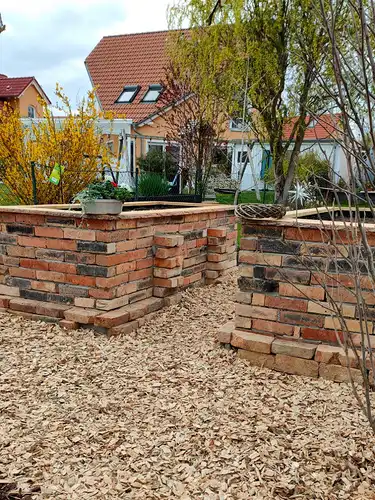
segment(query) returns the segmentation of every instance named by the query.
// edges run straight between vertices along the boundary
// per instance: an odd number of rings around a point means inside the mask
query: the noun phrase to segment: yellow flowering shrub
[[[35,199],[41,204],[69,203],[78,192],[100,176],[101,166],[110,162],[110,154],[101,135],[99,127],[100,114],[96,107],[94,91],[89,92],[86,98],[78,103],[77,110],[73,110],[67,97],[57,84],[56,95],[59,101],[58,106],[62,118],[55,118],[47,105],[43,101],[44,119],[33,120],[31,126],[25,126],[17,110],[5,104],[0,113],[0,180],[1,184],[0,197],[1,204],[1,193],[7,193],[8,197],[20,204],[33,204]],[[55,164],[62,165],[63,171],[59,185],[52,184],[49,179]]]

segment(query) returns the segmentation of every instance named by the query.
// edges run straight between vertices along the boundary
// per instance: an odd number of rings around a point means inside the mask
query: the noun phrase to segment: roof
[[[323,114],[325,115],[318,116],[316,120],[313,119],[310,121],[310,117],[306,117],[306,123],[310,122],[310,124],[305,130],[304,141],[311,140],[319,140],[330,139],[336,135],[339,127],[339,123],[341,115],[339,114]],[[284,139],[289,139],[292,132],[293,125],[297,119],[297,117],[291,119],[289,123],[285,125],[284,130]]]
[[[36,87],[38,91],[46,101],[50,104],[50,102],[47,96],[35,78],[36,77],[8,77],[2,74],[0,76],[0,98],[3,99],[16,98],[20,97],[25,90],[32,84]]]
[[[159,111],[157,103],[141,103],[142,99],[149,86],[153,84],[160,84],[164,79],[165,66],[167,62],[166,47],[167,38],[170,31],[151,32],[110,36],[103,37],[85,61],[88,72],[93,84],[97,89],[97,96],[103,111],[113,111],[123,114],[129,119],[138,122]],[[137,86],[142,86],[132,103],[115,103],[125,86]]]

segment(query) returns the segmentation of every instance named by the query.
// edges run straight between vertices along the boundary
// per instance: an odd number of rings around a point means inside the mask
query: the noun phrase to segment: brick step
[[[148,314],[156,311],[162,308],[164,304],[164,299],[155,297],[150,297],[128,305],[106,312],[101,311],[94,309],[76,307],[66,310],[64,316],[66,320],[83,325],[93,325],[101,329],[108,329],[122,325],[136,320]]]

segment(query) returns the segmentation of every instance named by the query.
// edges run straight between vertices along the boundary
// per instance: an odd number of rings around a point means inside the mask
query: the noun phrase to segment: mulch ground
[[[347,385],[286,375],[251,366],[237,358],[235,352],[223,348],[214,340],[217,329],[233,317],[236,283],[233,275],[220,285],[186,291],[182,303],[157,313],[149,323],[133,335],[109,339],[88,331],[66,332],[54,325],[43,324],[4,314],[0,314],[0,500],[11,498],[54,499],[215,499],[375,499],[375,440]]]

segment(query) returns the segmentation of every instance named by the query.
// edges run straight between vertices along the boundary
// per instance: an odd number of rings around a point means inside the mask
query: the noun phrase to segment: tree
[[[203,71],[204,81],[198,90],[193,80],[193,92],[200,92],[205,97],[214,94],[225,100],[227,113],[243,115],[257,139],[262,142],[269,141],[275,175],[275,194],[277,202],[286,203],[305,133],[312,113],[315,117],[326,110],[317,81],[316,68],[323,64],[326,42],[324,32],[318,22],[312,0],[269,0],[265,2],[254,0],[230,0],[223,2],[200,0],[184,0],[171,9],[170,23],[180,27],[187,19],[192,27],[191,40],[179,39],[175,49],[177,59],[186,50],[184,46],[199,45],[202,55],[194,60],[185,59],[187,72],[193,64],[196,72]],[[288,150],[292,145],[292,152],[286,174],[283,167]],[[209,54],[214,61],[208,73],[205,67],[205,61]],[[285,126],[292,122],[290,135],[284,138]],[[201,29],[208,19],[212,21],[210,28]]]
[[[47,105],[43,101],[44,118],[31,123],[31,126],[25,126],[21,119],[18,111],[5,104],[0,113],[0,180],[8,191],[12,193],[19,204],[32,204],[36,202],[41,204],[70,202],[76,194],[97,178],[99,171],[98,160],[100,156],[104,164],[108,161],[108,152],[101,138],[99,127],[99,115],[96,109],[94,91],[89,92],[87,98],[81,101],[76,112],[73,111],[68,99],[63,93],[61,88],[57,85],[56,94],[60,101],[59,108],[64,117],[56,120]],[[61,180],[57,186],[48,181],[56,164],[61,173]]]
[[[187,181],[190,191],[194,188],[196,193],[204,196],[212,165],[215,145],[218,142],[227,118],[223,112],[222,101],[215,94],[207,95],[200,89],[203,82],[202,74],[196,71],[193,62],[200,48],[190,45],[184,47],[184,53],[180,52],[178,59],[172,55],[171,61],[165,69],[165,79],[161,83],[164,90],[159,100],[159,109],[164,112],[163,116],[167,140],[180,146],[180,168],[183,176]],[[188,72],[185,64],[188,57],[190,61]],[[179,42],[176,40],[172,40],[172,47]]]

